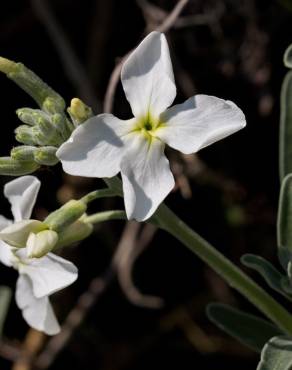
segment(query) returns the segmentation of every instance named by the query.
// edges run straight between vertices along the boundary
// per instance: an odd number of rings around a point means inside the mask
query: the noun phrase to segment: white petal
[[[56,245],[58,241],[58,235],[55,231],[51,230],[45,230],[38,233],[30,233],[29,237],[28,237],[26,246],[27,256],[29,258],[40,258],[44,256],[49,252],[53,250],[53,249]]]
[[[170,146],[186,154],[194,153],[203,148],[238,131],[246,125],[245,117],[243,113],[233,102],[206,95],[197,95],[190,98],[182,104],[176,105],[167,110],[161,114],[160,119],[165,125],[158,129],[155,133],[159,138]]]
[[[149,113],[157,118],[161,112],[171,105],[176,95],[176,89],[174,81],[172,66],[169,53],[168,45],[165,36],[158,32],[152,32],[145,38],[131,54],[125,62],[122,69],[121,76],[122,83],[127,99],[131,105],[132,111],[135,117],[147,117]]]
[[[31,215],[39,190],[40,186],[40,181],[36,177],[32,176],[22,176],[6,184],[4,188],[4,194],[8,199],[12,207],[12,211],[15,221],[19,221],[23,219],[29,219]]]
[[[18,248],[22,248],[26,247],[26,243],[29,235],[31,232],[36,233],[43,230],[47,227],[45,224],[40,221],[36,220],[23,220],[18,222],[11,224],[5,228],[0,231],[0,239],[6,242],[10,245]]]
[[[9,267],[11,267],[13,264],[14,257],[10,246],[1,240],[0,241],[0,261],[5,265]]]
[[[8,219],[1,215],[0,216],[0,230],[1,230],[10,225],[11,225],[12,221]]]
[[[109,114],[101,114],[90,119],[75,129],[68,141],[61,145],[57,152],[57,156],[62,163],[64,171],[72,175],[91,177],[111,177],[117,174],[120,169],[120,162],[123,149],[123,142],[121,137],[130,131],[132,127],[131,120],[127,121],[123,121]]]
[[[51,253],[46,256],[38,259],[32,259],[29,264],[20,265],[19,272],[28,275],[32,283],[34,296],[38,298],[50,295],[70,285],[77,279],[78,275],[78,270],[74,264],[66,260]]]
[[[123,182],[123,186],[125,206],[128,218],[142,221],[150,217],[174,186],[174,179],[169,167],[169,163],[164,154],[164,144],[159,140],[153,138],[151,144],[143,135],[135,134],[130,134],[131,138],[131,145],[128,149],[121,164],[121,171]]]
[[[60,330],[60,328],[53,310],[48,298],[49,297],[36,298],[33,293],[32,285],[28,277],[20,275],[17,281],[16,292],[16,302],[18,306],[22,311],[23,316],[27,323],[33,328],[40,331],[44,332],[49,335],[53,335],[57,334]]]

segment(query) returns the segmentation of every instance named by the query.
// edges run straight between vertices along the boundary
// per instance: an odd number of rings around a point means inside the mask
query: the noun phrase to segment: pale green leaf
[[[208,318],[222,330],[248,347],[257,352],[260,352],[267,341],[274,336],[283,334],[282,330],[265,320],[253,315],[245,313],[239,310],[227,305],[219,303],[208,304],[207,311]]]

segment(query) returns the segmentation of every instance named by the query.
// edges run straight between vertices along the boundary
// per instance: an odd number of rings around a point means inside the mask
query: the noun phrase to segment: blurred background
[[[232,290],[213,272],[176,240],[152,227],[117,221],[97,226],[91,237],[81,244],[68,249],[62,254],[78,265],[80,277],[76,283],[52,298],[59,318],[65,322],[65,330],[52,341],[27,327],[13,299],[9,310],[0,347],[0,370],[56,369],[145,370],[150,368],[205,369],[255,369],[258,359],[256,355],[218,330],[205,316],[206,304],[218,300],[257,314],[253,307]],[[171,150],[167,152],[176,180],[176,188],[165,202],[192,227],[238,265],[241,255],[248,252],[262,255],[277,265],[276,250],[276,222],[279,187],[278,162],[279,99],[282,80],[286,72],[282,62],[284,50],[292,41],[292,2],[288,0],[268,1],[246,0],[189,0],[167,33],[178,91],[177,103],[197,93],[213,95],[234,101],[246,114],[248,128],[196,154],[186,156]],[[114,95],[105,97],[112,72],[123,56],[138,44],[146,34],[163,23],[177,2],[170,0],[18,0],[1,3],[0,22],[0,56],[24,63],[64,97],[68,105],[73,97],[80,97],[98,113],[110,109],[120,118],[130,118],[130,109],[119,82]],[[43,168],[36,173],[43,184],[33,216],[41,218],[72,197],[79,197],[104,184],[97,179],[85,179],[64,175],[59,165],[53,168]],[[1,74],[1,115],[0,156],[6,156],[16,144],[13,131],[18,125],[15,109],[23,107],[35,107],[34,102],[10,80]],[[123,207],[121,200],[108,199],[91,204],[91,212]],[[14,289],[17,274],[1,265],[0,282]],[[1,194],[1,215],[10,216],[9,204]],[[1,176],[0,181],[1,188],[10,178]],[[251,272],[246,271],[263,285],[262,281]]]

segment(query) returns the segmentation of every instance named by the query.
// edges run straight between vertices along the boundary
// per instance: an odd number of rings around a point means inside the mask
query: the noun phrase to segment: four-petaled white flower
[[[24,318],[30,326],[49,335],[53,335],[58,333],[60,328],[52,307],[49,300],[49,296],[73,283],[77,278],[78,273],[76,267],[70,262],[51,253],[41,258],[27,258],[27,248],[15,248],[0,239],[0,260],[4,265],[15,268],[19,272],[19,276],[16,287],[16,301],[18,306],[21,310]],[[40,187],[40,183],[38,179],[32,176],[23,176],[6,184],[4,191],[5,195],[11,203],[13,216],[15,221],[28,220],[30,216]],[[12,221],[8,220],[4,217],[0,215],[0,230],[12,225]]]
[[[174,179],[169,167],[169,163],[164,154],[165,144],[186,154],[193,153],[243,128],[246,124],[244,114],[233,102],[206,95],[197,95],[178,105],[168,108],[174,102],[176,91],[167,41],[163,34],[156,32],[152,32],[145,38],[124,63],[121,74],[121,80],[127,99],[131,106],[134,118],[127,120],[121,120],[110,114],[102,114],[91,118],[75,130],[68,141],[63,144],[56,153],[61,161],[65,172],[74,175],[93,177],[111,177],[121,172],[126,211],[129,219],[133,218],[141,221],[150,217],[174,186]]]

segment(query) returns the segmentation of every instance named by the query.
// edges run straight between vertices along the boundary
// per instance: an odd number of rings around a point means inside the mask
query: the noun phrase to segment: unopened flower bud
[[[32,173],[36,171],[40,166],[36,162],[32,161],[25,161],[19,160],[9,157],[0,157],[0,173],[1,175],[14,176],[20,176]]]
[[[39,145],[43,146],[44,145],[55,145],[59,146],[63,141],[62,137],[60,136],[58,132],[52,124],[52,123],[44,119],[40,118],[37,125],[35,125],[32,129],[33,134]]]
[[[42,105],[43,110],[47,113],[51,114],[60,113],[64,111],[65,107],[65,103],[62,97],[58,95],[57,97],[47,97],[44,101]]]
[[[82,123],[94,115],[91,108],[84,103],[78,98],[74,98],[71,100],[71,104],[70,106],[67,110],[74,123],[76,126]]]
[[[40,258],[44,256],[52,250],[56,245],[58,241],[58,235],[55,231],[49,230],[46,230],[35,233],[31,232],[28,237],[26,246],[27,248],[27,257],[30,258]]]
[[[78,242],[86,238],[90,235],[93,230],[93,225],[89,223],[86,223],[80,220],[77,220],[72,224],[68,226],[65,230],[59,233],[59,239],[56,248],[68,246]]]
[[[37,233],[48,228],[43,222],[36,220],[23,220],[12,224],[1,230],[0,235],[0,240],[4,241],[10,245],[17,248],[22,248],[26,247],[27,240],[30,233]]]
[[[30,127],[26,125],[20,125],[15,129],[16,139],[18,141],[21,143],[28,145],[33,145],[38,144],[38,141],[35,136],[32,130],[32,127]]]
[[[36,125],[39,121],[40,119],[44,119],[49,121],[49,115],[46,113],[39,109],[23,108],[21,108],[17,110],[16,113],[18,117],[22,122],[31,126],[32,126]]]
[[[50,100],[50,107],[53,113],[61,111],[65,109],[65,103],[62,97],[57,93],[43,81],[33,72],[21,63],[16,63],[4,58],[0,58],[0,70],[4,73],[36,101],[40,108],[46,108],[46,103],[49,98]]]
[[[82,201],[78,200],[71,200],[57,210],[50,214],[43,222],[52,230],[59,232],[64,231],[68,226],[72,224],[80,218],[86,211],[87,207]]]
[[[58,163],[59,159],[57,158],[55,154],[57,150],[57,148],[53,146],[42,146],[44,147],[37,148],[34,152],[34,160],[41,165],[52,166]]]
[[[53,125],[62,137],[65,142],[69,137],[73,131],[74,129],[73,125],[71,124],[64,114],[57,113],[51,116],[51,120]]]
[[[37,148],[34,146],[30,146],[22,145],[20,146],[14,147],[11,151],[11,156],[12,158],[17,160],[34,161],[34,153]]]

